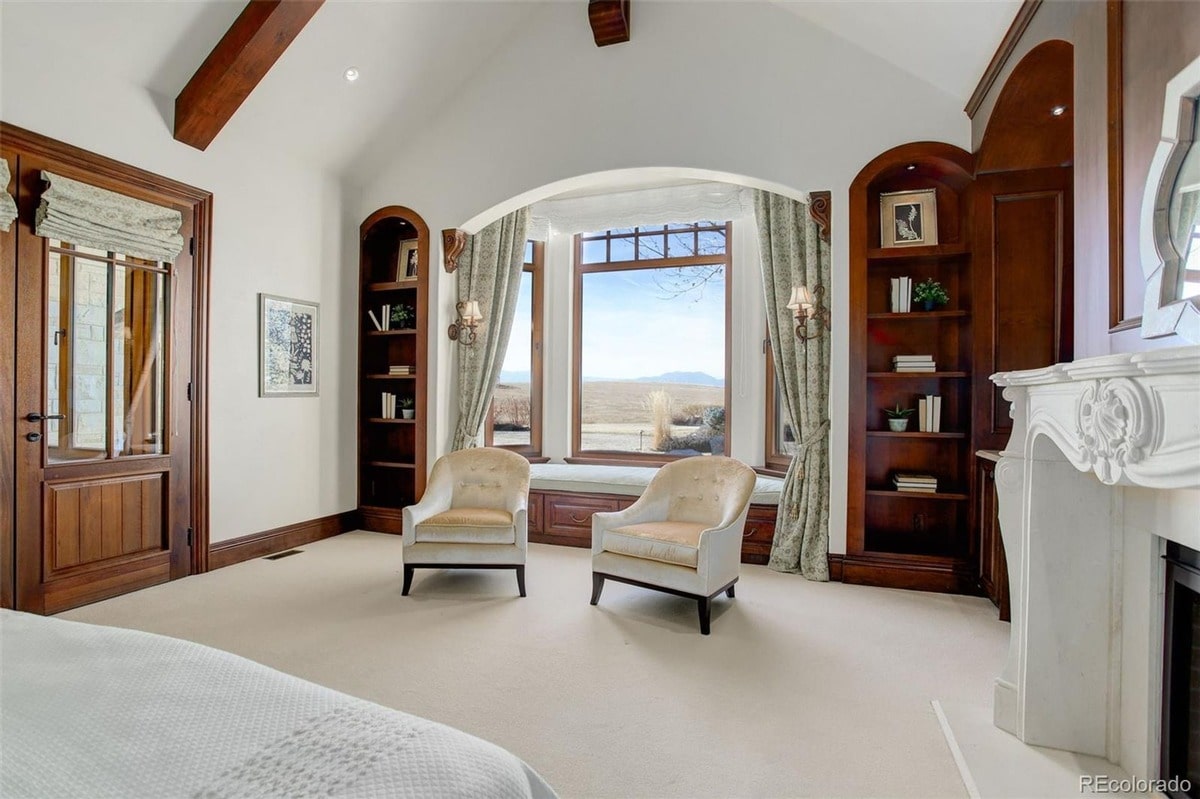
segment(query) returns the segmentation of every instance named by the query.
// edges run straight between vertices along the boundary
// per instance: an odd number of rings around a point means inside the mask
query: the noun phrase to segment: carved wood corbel
[[[809,215],[818,225],[820,238],[828,244],[831,240],[830,234],[831,214],[831,191],[815,191],[809,194]]]
[[[452,273],[458,268],[458,259],[465,248],[468,234],[464,230],[450,228],[442,230],[442,236],[444,263],[446,273]]]

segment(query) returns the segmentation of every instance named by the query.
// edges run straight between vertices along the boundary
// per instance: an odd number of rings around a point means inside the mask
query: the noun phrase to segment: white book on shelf
[[[907,276],[901,278],[902,286],[902,311],[906,313],[911,312],[911,278]]]
[[[933,396],[932,426],[931,431],[934,432],[941,432],[940,419],[941,421],[942,399],[940,395]]]
[[[913,365],[899,364],[894,367],[894,372],[899,373],[936,373],[936,367],[934,364],[920,365]]]
[[[382,391],[381,395],[380,418],[387,419],[387,393]]]
[[[927,398],[921,398],[918,402],[918,426],[920,432],[929,432],[928,423],[928,417]]]
[[[890,308],[892,313],[897,313],[900,309],[900,295],[899,278],[890,278],[890,285],[891,290],[890,297]]]
[[[368,309],[368,314],[377,331],[382,331],[383,329],[378,318],[374,315],[373,310]]]
[[[893,356],[893,362],[897,363],[906,362],[933,362],[933,356],[930,354],[910,354],[908,355],[899,355]]]
[[[390,304],[383,304],[382,311],[383,318],[382,322],[384,331],[390,330]]]

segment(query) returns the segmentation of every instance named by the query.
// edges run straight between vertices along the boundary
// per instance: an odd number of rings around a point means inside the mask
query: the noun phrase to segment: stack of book
[[[898,355],[893,358],[893,366],[895,372],[908,372],[931,373],[936,371],[936,365],[932,355]]]
[[[912,281],[910,277],[899,277],[897,278],[891,278],[891,307],[890,309],[892,313],[906,313],[911,312]]]
[[[396,419],[397,397],[394,393],[387,392],[383,392],[382,397],[381,418],[386,419]]]
[[[937,493],[937,478],[931,475],[923,474],[896,473],[893,477],[893,482],[898,492],[931,493]]]
[[[940,422],[942,403],[942,398],[937,395],[928,395],[918,400],[918,420],[920,432],[940,432]]]
[[[377,331],[386,331],[390,329],[391,309],[390,303],[382,306],[382,312],[380,317],[377,317],[372,310],[368,309],[368,314]]]
[[[405,365],[391,365],[388,369],[388,374],[394,376],[403,376],[416,374],[413,366]]]

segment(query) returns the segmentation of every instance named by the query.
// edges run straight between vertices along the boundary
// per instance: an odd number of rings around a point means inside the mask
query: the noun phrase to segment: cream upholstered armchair
[[[643,495],[632,505],[619,512],[593,514],[592,520],[593,586],[591,605],[597,605],[606,578],[697,600],[702,635],[710,633],[711,599],[723,592],[734,598],[734,585],[738,579],[743,530],[756,480],[753,470],[732,458],[716,456],[693,456],[664,465],[652,479]]]
[[[403,509],[403,544],[404,574],[402,594],[408,595],[416,568],[478,569],[482,568],[515,569],[520,596],[526,596],[524,573],[528,537],[527,506],[530,476],[529,461],[517,454],[500,448],[474,448],[449,453],[435,463],[421,502]]]

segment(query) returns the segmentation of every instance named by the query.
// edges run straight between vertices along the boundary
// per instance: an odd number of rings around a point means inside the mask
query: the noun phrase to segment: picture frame
[[[263,293],[259,293],[259,397],[276,397],[319,396],[319,358],[320,320],[318,303]]]
[[[396,281],[400,281],[418,277],[419,263],[418,239],[400,241],[397,263]]]
[[[936,189],[881,193],[880,198],[880,218],[881,248],[932,246],[938,244],[936,197]]]

